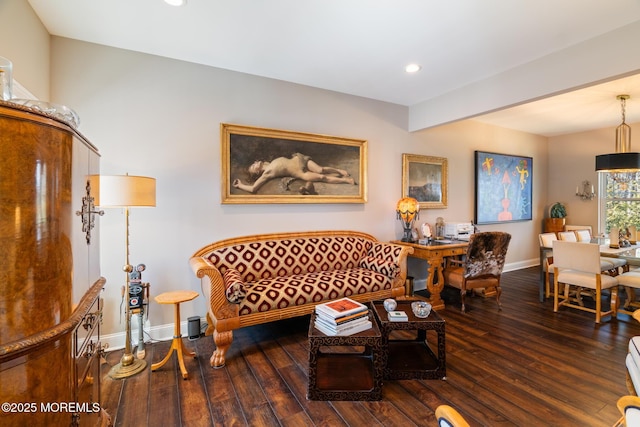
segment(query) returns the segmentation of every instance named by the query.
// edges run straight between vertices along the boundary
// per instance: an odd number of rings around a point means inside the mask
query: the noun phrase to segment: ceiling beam
[[[410,107],[408,128],[411,132],[465,119],[578,89],[640,72],[640,48],[636,42],[640,37],[640,21],[548,55],[486,79],[473,83]]]

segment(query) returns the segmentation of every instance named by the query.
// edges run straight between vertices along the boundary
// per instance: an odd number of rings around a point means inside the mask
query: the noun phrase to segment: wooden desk
[[[429,300],[434,310],[444,309],[445,305],[440,296],[440,294],[444,286],[443,267],[444,259],[448,257],[466,254],[468,242],[464,241],[454,241],[451,243],[437,243],[433,242],[428,245],[423,245],[399,241],[394,241],[391,243],[410,246],[414,249],[414,253],[408,256],[428,261],[427,289],[430,294]],[[437,282],[435,279],[437,274]]]

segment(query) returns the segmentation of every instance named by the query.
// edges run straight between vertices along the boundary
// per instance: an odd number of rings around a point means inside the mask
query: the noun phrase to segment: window
[[[616,227],[620,229],[624,229],[630,226],[634,225],[640,229],[640,172],[619,172],[617,173],[599,173],[600,202],[600,231],[608,234],[611,228]]]

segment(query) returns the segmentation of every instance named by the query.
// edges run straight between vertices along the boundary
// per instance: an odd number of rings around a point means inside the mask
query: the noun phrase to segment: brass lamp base
[[[113,379],[120,379],[129,377],[134,375],[142,371],[146,368],[147,364],[145,360],[133,358],[132,354],[128,355],[133,359],[129,364],[127,359],[126,361],[125,359],[127,355],[125,354],[122,359],[120,363],[112,367],[108,375]]]

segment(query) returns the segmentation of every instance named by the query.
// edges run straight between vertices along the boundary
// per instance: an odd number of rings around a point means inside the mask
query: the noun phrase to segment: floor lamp
[[[110,369],[109,376],[114,379],[126,378],[143,371],[147,364],[145,360],[134,358],[131,347],[131,322],[128,296],[130,283],[129,273],[134,269],[129,260],[129,207],[155,207],[156,183],[154,178],[125,175],[101,175],[100,179],[97,205],[103,208],[123,208],[125,215],[125,264],[123,268],[126,276],[126,282],[125,295],[127,299],[125,304],[126,334],[125,351],[119,363]]]

